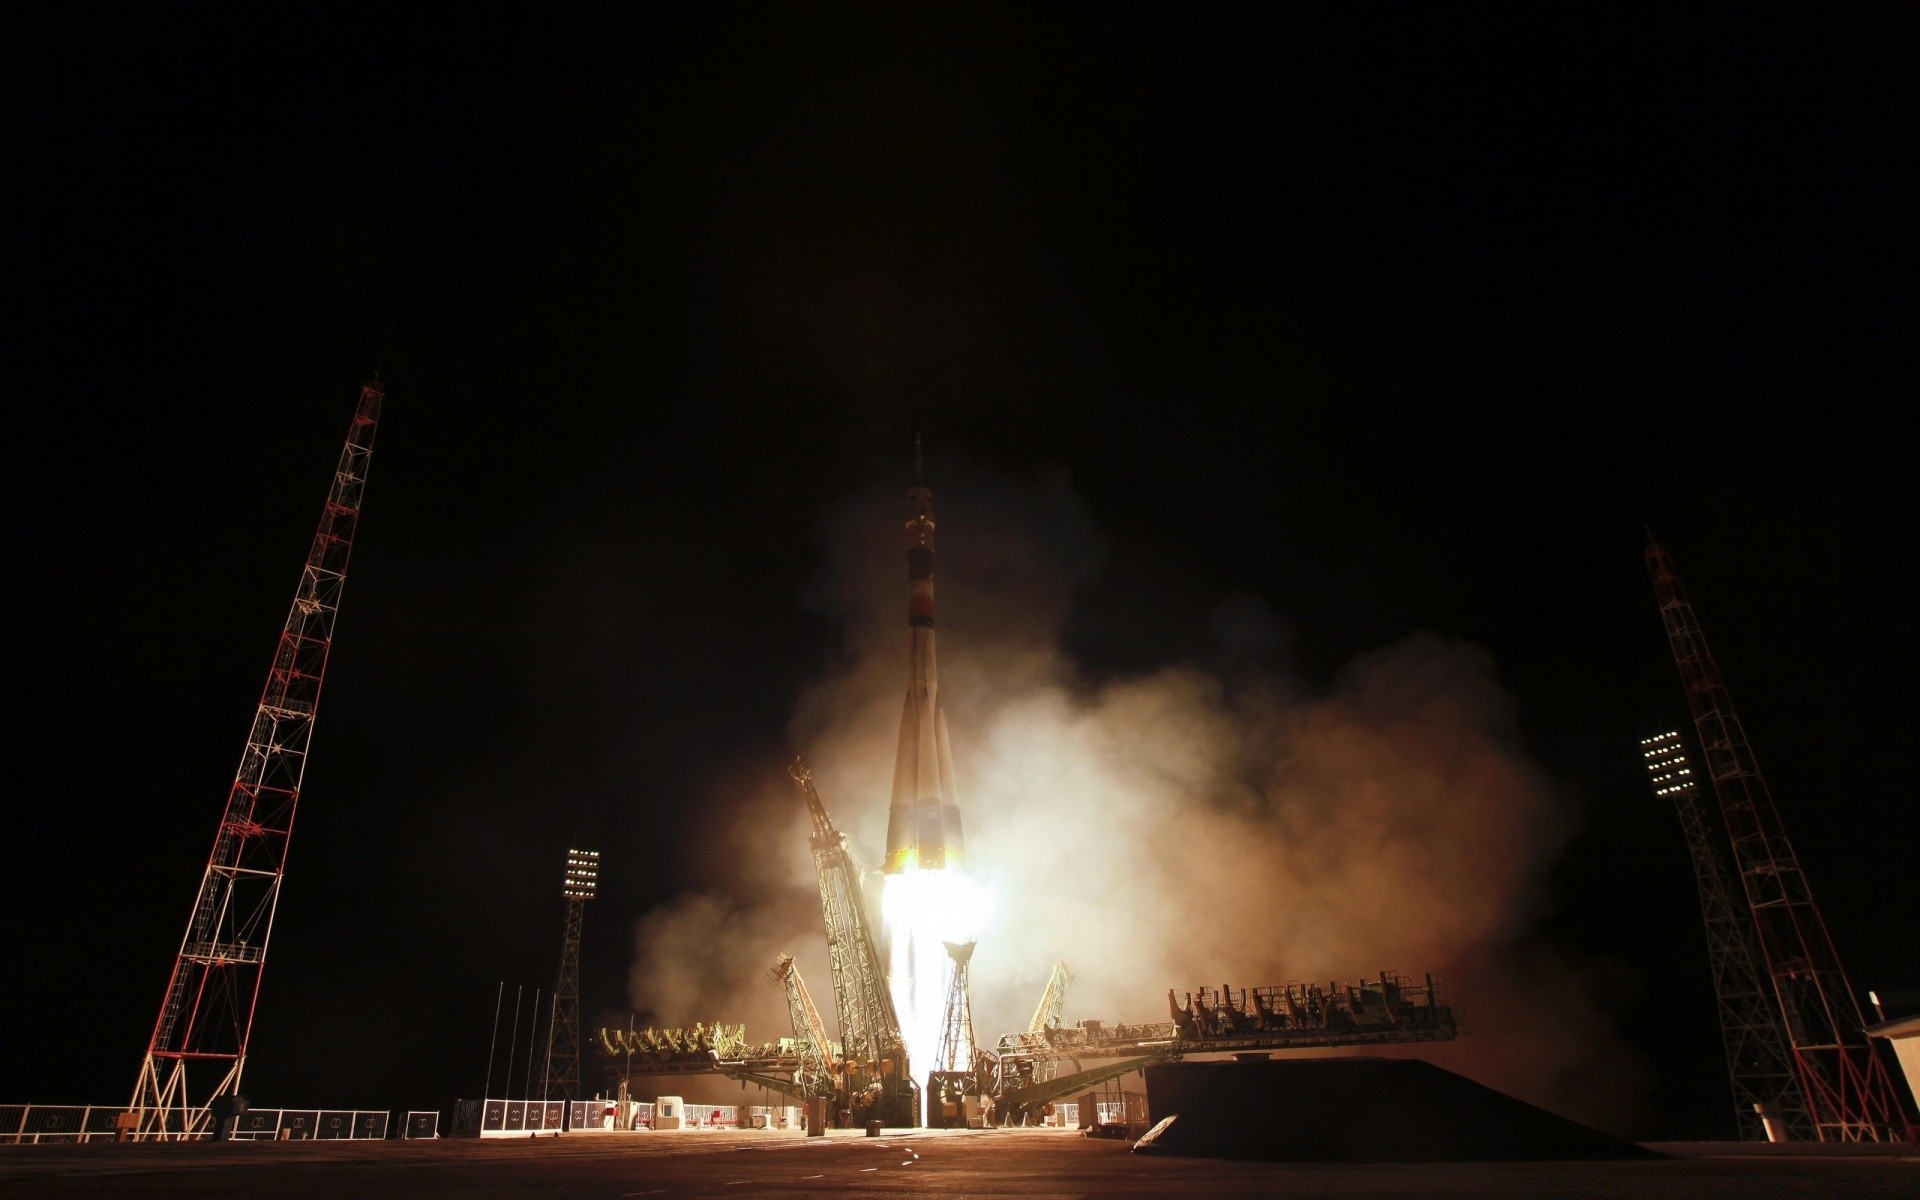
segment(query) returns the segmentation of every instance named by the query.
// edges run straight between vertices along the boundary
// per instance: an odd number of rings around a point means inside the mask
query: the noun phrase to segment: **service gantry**
[[[1048,981],[1029,1024],[1027,1033],[1039,1036],[1060,1025],[1067,991],[1073,980],[1072,973],[1066,961],[1058,961],[1053,965]],[[1058,1059],[1042,1058],[1034,1062],[1034,1081],[1044,1081],[1053,1079]]]
[[[771,973],[774,980],[782,985],[787,1000],[797,1062],[792,1072],[793,1087],[790,1094],[800,1097],[832,1097],[841,1093],[838,1080],[844,1069],[827,1034],[823,1021],[807,989],[791,954],[783,952],[776,960]]]
[[[312,543],[276,647],[136,1082],[130,1109],[140,1115],[136,1136],[142,1139],[188,1139],[210,1133],[212,1103],[239,1093],[270,935],[275,917],[292,830],[384,395],[378,378],[362,387]]]
[[[1646,563],[1724,824],[1767,976],[1787,1028],[1791,1058],[1808,1106],[1815,1136],[1824,1141],[1889,1140],[1912,1134],[1896,1083],[1864,1032],[1864,1017],[1712,654],[1668,552],[1649,534]]]
[[[840,1025],[844,1084],[850,1093],[870,1098],[873,1114],[891,1125],[912,1125],[914,1110],[911,1079],[906,1075],[904,1041],[864,898],[861,873],[850,852],[845,835],[837,830],[815,786],[804,754],[791,763],[789,773],[805,799],[812,826],[810,845],[818,876],[836,1007]]]

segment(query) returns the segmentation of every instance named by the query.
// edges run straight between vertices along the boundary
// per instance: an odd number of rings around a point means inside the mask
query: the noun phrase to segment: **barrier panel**
[[[122,1118],[132,1122],[135,1130],[149,1111],[122,1106],[0,1105],[0,1145],[76,1143],[114,1141],[123,1138]],[[387,1136],[391,1114],[382,1110],[301,1110],[270,1108],[251,1108],[234,1116],[229,1136],[237,1141],[324,1139],[339,1140],[381,1140]],[[180,1138],[184,1126],[194,1131],[186,1136],[195,1141],[212,1138],[212,1122],[205,1108],[184,1112],[169,1108],[161,1123],[168,1137]],[[426,1136],[436,1136],[438,1113],[430,1113],[431,1122]]]
[[[401,1136],[405,1140],[438,1139],[438,1124],[440,1115],[438,1111],[409,1111],[405,1113]]]
[[[122,1135],[120,1119],[130,1113],[145,1119],[150,1110],[129,1108],[125,1105],[28,1105],[0,1105],[0,1145],[78,1143],[119,1140]],[[206,1108],[185,1111],[167,1109],[160,1121],[168,1135],[175,1138],[205,1139],[211,1135]]]
[[[492,1099],[456,1100],[451,1132],[453,1136],[495,1137],[557,1134],[562,1132],[567,1115],[567,1102],[559,1100]]]
[[[230,1137],[236,1141],[287,1140],[384,1140],[388,1135],[390,1114],[384,1110],[249,1109],[235,1118]]]
[[[279,1131],[279,1140],[306,1140],[315,1138],[320,1117],[319,1110],[282,1110]]]

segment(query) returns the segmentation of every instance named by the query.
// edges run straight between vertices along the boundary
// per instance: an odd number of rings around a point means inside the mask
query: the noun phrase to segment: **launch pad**
[[[1130,1153],[1127,1143],[1086,1139],[1064,1130],[896,1131],[875,1140],[847,1130],[811,1140],[798,1133],[756,1131],[481,1141],[209,1143],[18,1147],[0,1158],[0,1191],[46,1197],[281,1197],[296,1200],[383,1200],[445,1194],[480,1200],[554,1194],[675,1200],[698,1196],[1019,1196],[1198,1197],[1215,1200],[1278,1195],[1610,1197],[1685,1195],[1741,1197],[1913,1195],[1920,1187],[1920,1161],[1881,1153],[1752,1155],[1753,1147],[1734,1143],[1670,1148],[1677,1156],[1631,1161],[1523,1163],[1298,1164],[1157,1158]],[[1867,1146],[1847,1150],[1898,1151],[1899,1147]],[[1819,1144],[1776,1149],[1832,1150]]]
[[[969,967],[987,899],[968,875],[950,740],[940,700],[935,641],[935,514],[931,490],[920,481],[916,452],[916,479],[906,498],[908,681],[898,739],[884,853],[878,872],[864,872],[818,790],[804,754],[788,768],[808,811],[840,1037],[833,1039],[790,953],[777,956],[771,975],[785,991],[792,1036],[752,1043],[741,1025],[717,1024],[665,1030],[600,1029],[599,1042],[624,1099],[635,1077],[711,1073],[755,1085],[825,1111],[823,1121],[836,1127],[1025,1125],[1052,1102],[1185,1055],[1446,1041],[1460,1035],[1465,1025],[1430,974],[1413,984],[1390,972],[1356,985],[1288,983],[1280,986],[1167,993],[1170,1021],[1139,1024],[1083,1021],[1071,1029],[1060,1025],[1065,994],[1072,977],[1064,962],[1055,965],[1027,1030],[1005,1036],[993,1052],[977,1044],[971,1013]],[[873,919],[869,882],[880,887],[880,922]]]

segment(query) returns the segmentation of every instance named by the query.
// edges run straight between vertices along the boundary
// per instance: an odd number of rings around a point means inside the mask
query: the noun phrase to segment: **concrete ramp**
[[[1148,1105],[1155,1127],[1133,1147],[1139,1154],[1305,1162],[1385,1162],[1589,1160],[1659,1157],[1641,1147],[1557,1115],[1419,1059],[1319,1058],[1162,1064],[1144,1068]]]

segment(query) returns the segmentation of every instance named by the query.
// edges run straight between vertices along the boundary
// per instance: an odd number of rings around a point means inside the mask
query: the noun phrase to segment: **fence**
[[[655,1105],[651,1102],[623,1102],[609,1099],[577,1103],[575,1117],[569,1131],[589,1133],[652,1129]]]
[[[400,1135],[402,1139],[412,1140],[439,1138],[438,1127],[440,1114],[437,1110],[421,1111],[410,1111],[405,1113]]]
[[[120,1117],[129,1112],[146,1112],[125,1106],[0,1105],[0,1145],[115,1141],[121,1136]],[[168,1134],[180,1137],[184,1119],[189,1119],[196,1132],[188,1136],[203,1138],[208,1137],[205,1108],[184,1114],[179,1110],[168,1110],[165,1118]]]
[[[271,1109],[250,1109],[235,1118],[230,1137],[237,1141],[280,1140],[380,1140],[387,1136],[390,1115],[387,1111]]]
[[[131,1109],[125,1106],[0,1105],[0,1145],[76,1143],[119,1140],[123,1131],[121,1118],[129,1113],[144,1115],[151,1110]],[[230,1136],[235,1140],[378,1140],[388,1137],[390,1113],[374,1110],[251,1109],[235,1116]],[[184,1126],[187,1140],[209,1140],[212,1126],[205,1108],[187,1111],[168,1109],[164,1115],[166,1134],[181,1139]],[[438,1113],[408,1112],[405,1137],[437,1137]]]
[[[487,1099],[457,1101],[452,1128],[453,1135],[488,1138],[555,1134],[563,1131],[584,1132],[653,1128],[654,1103],[628,1103],[626,1113],[621,1113],[619,1102],[610,1100],[573,1101],[569,1113],[567,1101]],[[684,1104],[684,1129],[735,1129],[741,1127],[740,1108],[730,1105]]]
[[[536,1134],[557,1134],[567,1127],[582,1128],[591,1122],[598,1125],[597,1101],[572,1101],[572,1113],[568,1112],[569,1102],[561,1100],[485,1099],[456,1101],[452,1131],[457,1136],[497,1137]]]

